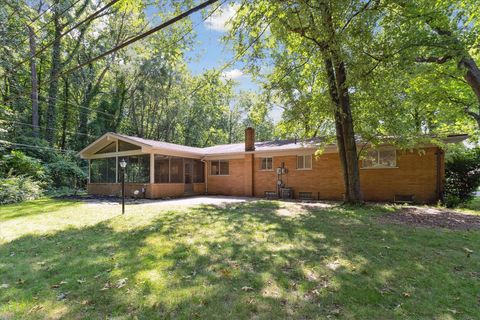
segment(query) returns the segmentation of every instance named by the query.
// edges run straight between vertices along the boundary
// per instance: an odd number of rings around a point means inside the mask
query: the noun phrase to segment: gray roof
[[[240,143],[217,145],[203,148],[187,146],[131,136],[115,133],[107,133],[96,141],[91,144],[78,153],[81,154],[86,150],[87,150],[101,139],[106,136],[110,135],[119,138],[148,147],[162,149],[166,152],[168,151],[192,155],[196,157],[211,156],[229,154],[240,154],[245,152],[245,147],[244,143]],[[318,148],[323,140],[322,138],[313,138],[311,139],[298,140],[296,139],[267,141],[255,143],[255,152],[269,152],[309,150]],[[468,135],[463,134],[459,135],[451,135],[443,140],[447,143],[452,143],[459,142],[468,138]],[[334,143],[326,146],[335,148]]]
[[[155,148],[165,148],[174,151],[188,152],[200,155],[230,154],[237,153],[241,153],[245,152],[245,144],[243,143],[225,144],[202,148],[186,146],[182,145],[147,139],[131,136],[115,133],[110,134],[127,139]],[[283,140],[278,140],[259,142],[255,142],[255,151],[281,151],[286,150],[309,149],[316,148],[320,145],[321,139],[319,138],[312,138],[314,139],[299,140],[295,139]]]

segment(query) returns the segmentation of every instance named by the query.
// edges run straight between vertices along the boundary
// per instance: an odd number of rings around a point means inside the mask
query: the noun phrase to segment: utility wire
[[[44,147],[26,144],[19,143],[15,143],[10,141],[2,140],[0,140],[0,144],[8,145],[8,146],[12,145],[17,146],[31,148],[36,149],[55,150],[53,151],[68,152],[77,153],[77,151],[69,149],[64,149],[49,147]]]
[[[63,32],[53,40],[36,52],[36,54],[23,60],[19,63],[15,65],[12,69],[15,69],[26,62],[30,61],[30,60],[35,58],[42,53],[48,48],[54,44],[57,41],[69,33],[83,24],[92,20],[119,1],[124,1],[122,0],[113,0],[107,4],[100,9],[91,14],[87,17],[76,24],[74,26]]]
[[[166,46],[159,49],[161,50],[166,49],[174,45],[182,40],[190,33],[194,30],[194,28],[206,20],[216,12],[227,0],[224,0],[203,19],[202,22],[199,22],[194,26],[190,28],[180,37],[172,43],[170,43]],[[75,106],[83,109],[95,111],[96,112],[113,118],[117,117],[115,115],[98,110],[90,108],[69,102],[67,102],[59,98],[55,98],[55,101],[63,102],[63,103]],[[19,95],[11,94],[17,98],[28,98],[31,94],[27,92],[23,92],[25,93]],[[200,10],[204,7],[206,7],[205,3],[199,6],[203,6],[197,9],[197,6],[189,11],[196,9],[195,11],[188,13],[190,14],[196,11]],[[47,97],[39,95],[38,97],[47,102]],[[126,42],[132,41],[142,35],[141,33],[140,35],[133,38]],[[6,102],[12,102],[18,99],[10,99]],[[213,3],[219,0],[210,0],[209,2]],[[49,80],[44,84],[48,84],[53,80]],[[73,72],[69,70],[65,73]],[[59,77],[65,74],[61,73]],[[172,19],[179,18],[178,16],[174,18]],[[165,24],[173,19],[164,23]],[[80,69],[78,66],[76,68]],[[172,24],[173,22],[168,24]],[[175,20],[178,21],[179,19]]]
[[[73,2],[72,3],[72,4],[58,14],[60,17],[62,16],[78,3],[82,0],[77,0]],[[40,31],[53,21],[53,18],[49,20],[41,25],[38,30],[34,31],[36,32]],[[35,18],[37,19],[32,20],[30,24],[28,24],[28,26],[33,28],[33,22],[37,20],[39,17]],[[29,37],[25,38],[20,44],[21,45],[25,44],[29,39]],[[55,5],[56,4],[52,4],[49,9]],[[41,14],[43,15],[48,9]],[[69,22],[67,25],[70,24]]]
[[[13,120],[3,119],[0,118],[0,122],[4,121],[5,122],[13,123],[15,124],[28,126],[32,127],[36,127],[35,126],[29,123],[21,122]],[[74,135],[81,135],[93,138],[95,138],[97,137],[86,133],[75,132],[67,130],[65,130],[65,133],[68,133]],[[44,129],[53,131],[58,133],[60,131],[64,131],[58,128],[45,127],[39,126],[39,127]]]
[[[202,9],[218,1],[219,0],[208,0],[192,8],[159,25],[129,40],[124,42],[109,50],[97,56],[74,67],[60,74],[59,76],[65,75],[77,70],[96,61],[105,57],[121,49],[142,39],[145,38],[154,33],[169,26],[174,23]]]

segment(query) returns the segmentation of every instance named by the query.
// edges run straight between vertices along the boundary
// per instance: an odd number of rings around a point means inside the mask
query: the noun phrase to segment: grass
[[[304,206],[300,204],[261,201],[221,206],[202,206],[191,208],[160,208],[153,205],[129,205],[125,216],[118,215],[119,205],[98,205],[45,199],[21,204],[0,207],[0,319],[101,319],[105,318],[124,319],[318,319],[336,318],[349,319],[472,319],[477,317],[480,306],[480,232],[405,227],[378,223],[377,217],[395,209],[387,206],[345,207],[333,205],[326,208]]]
[[[480,213],[480,197],[478,196],[475,197],[467,203],[463,205],[461,209],[465,209],[473,211],[475,211],[478,213]]]

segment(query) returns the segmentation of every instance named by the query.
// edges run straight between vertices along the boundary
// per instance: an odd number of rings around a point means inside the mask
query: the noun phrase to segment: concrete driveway
[[[166,207],[179,206],[183,207],[187,206],[210,205],[221,205],[235,203],[242,203],[251,201],[260,200],[255,198],[228,196],[215,196],[194,196],[182,198],[168,199],[138,199],[134,200],[130,199],[126,199],[126,205],[138,205],[147,206]],[[81,200],[88,204],[93,205],[117,205],[121,204],[121,199],[117,198],[88,198]]]

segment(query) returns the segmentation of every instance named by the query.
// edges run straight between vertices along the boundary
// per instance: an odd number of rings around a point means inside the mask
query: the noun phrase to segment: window
[[[362,163],[362,168],[396,168],[396,149],[386,149],[376,150],[370,149],[367,153]]]
[[[297,156],[297,169],[303,170],[308,169],[312,169],[312,156],[310,155],[300,155],[302,156]]]
[[[227,160],[213,160],[215,161],[211,161],[211,175],[229,175],[229,161]]]
[[[90,183],[115,183],[115,174],[116,158],[112,157],[114,158],[92,159],[90,162]]]
[[[150,183],[150,155],[137,155],[134,156],[119,157],[119,163],[122,159],[126,159],[127,165],[125,171],[125,182],[134,183]],[[118,166],[119,177],[118,181],[121,182],[122,176],[122,167]]]
[[[260,169],[263,170],[273,170],[273,158],[269,157],[267,158],[261,158],[261,165]]]

